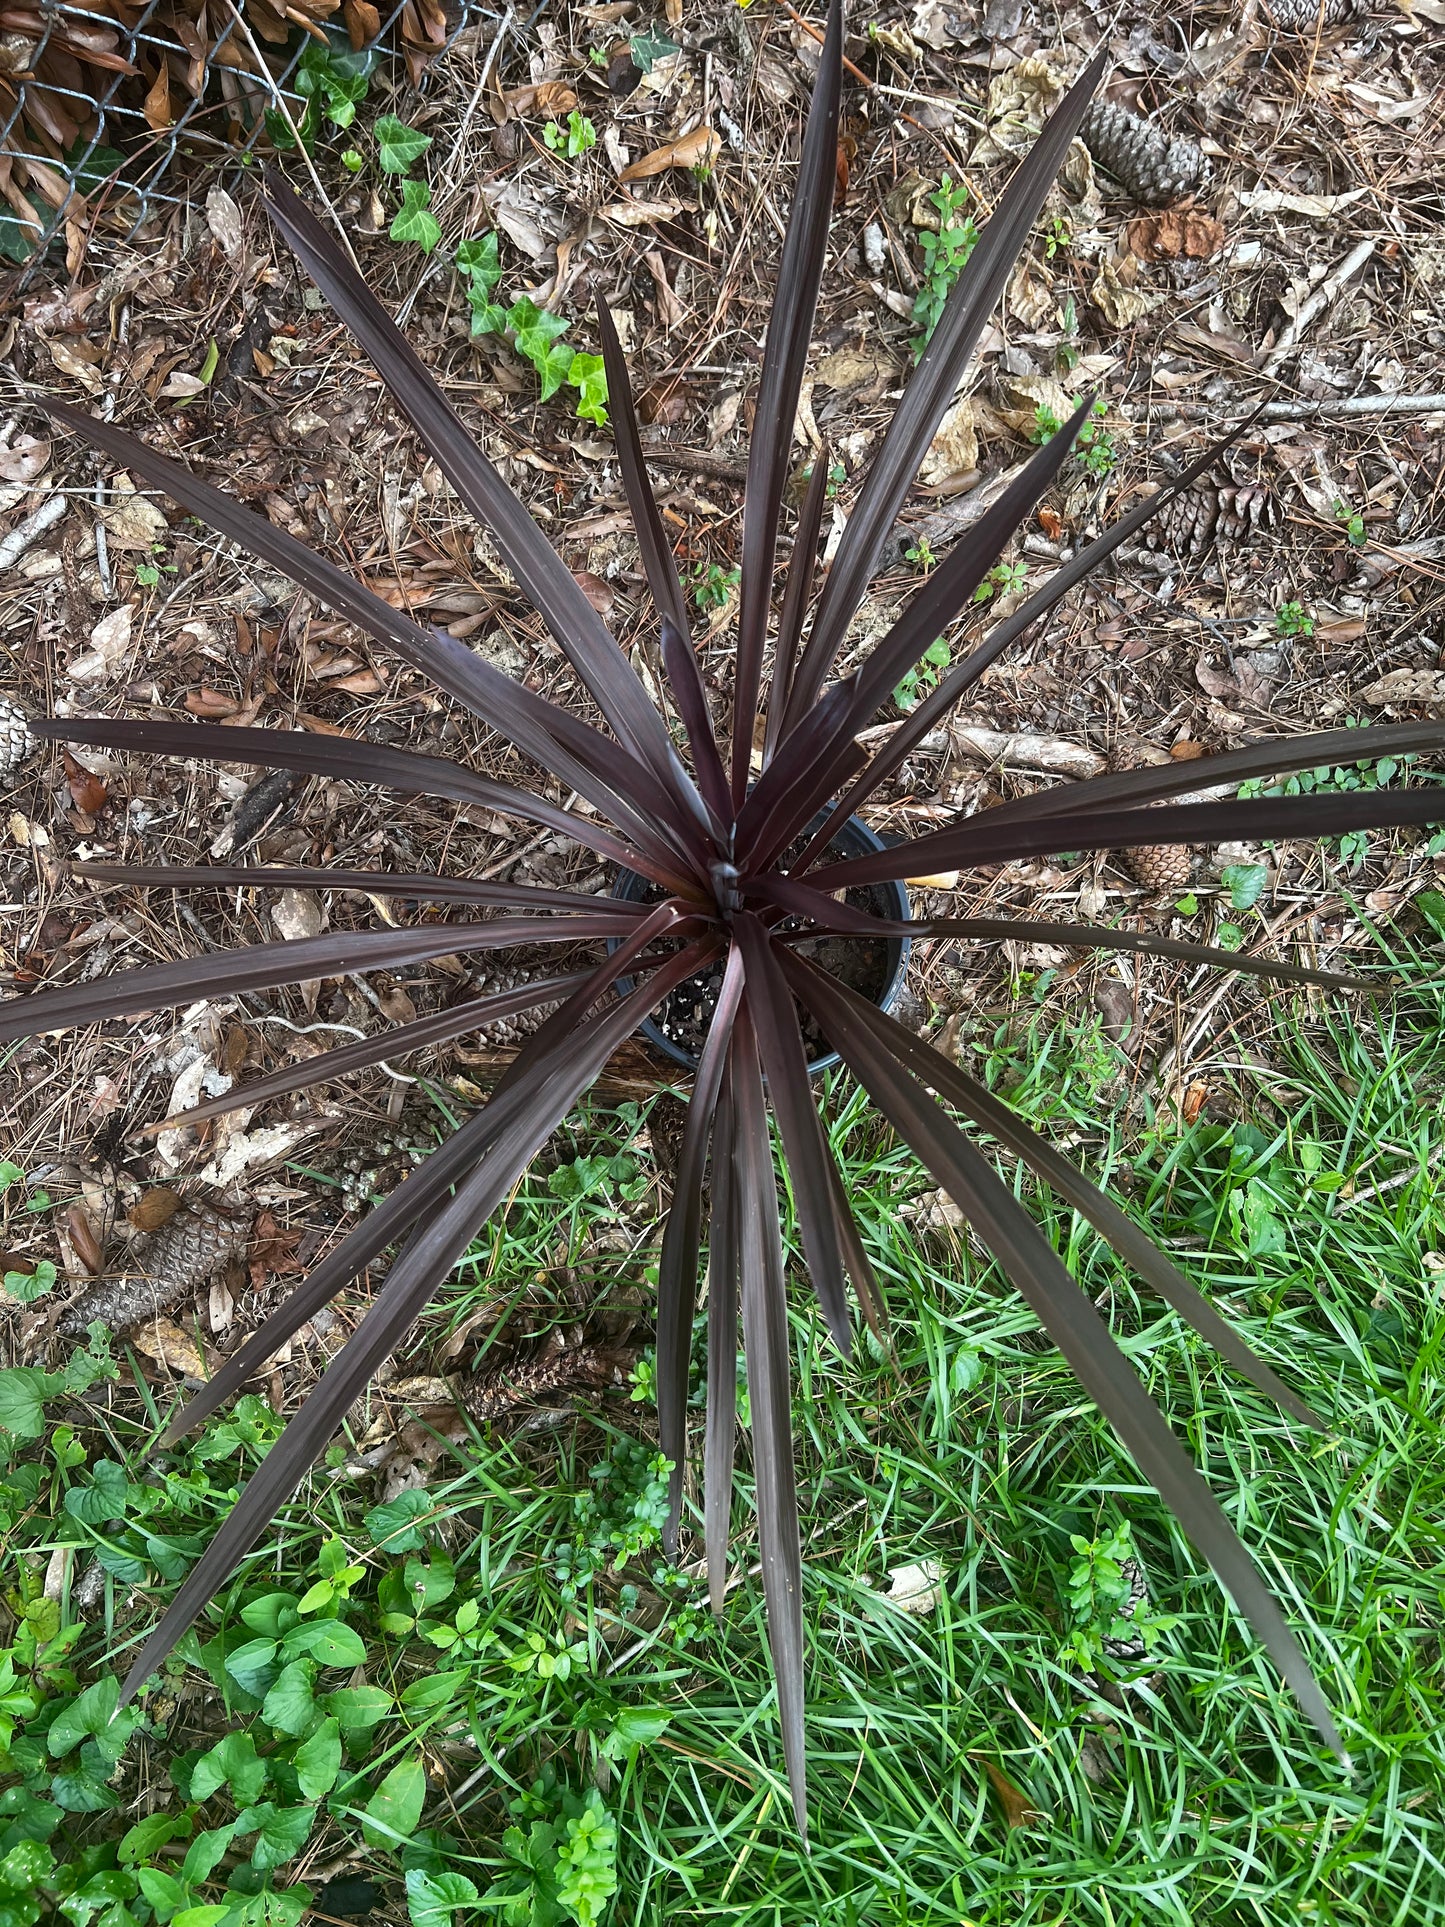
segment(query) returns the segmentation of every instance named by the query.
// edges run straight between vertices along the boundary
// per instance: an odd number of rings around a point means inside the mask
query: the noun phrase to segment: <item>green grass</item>
[[[415,1920],[528,1922],[964,1923],[1009,1926],[1445,1922],[1439,1632],[1445,1583],[1442,1126],[1445,1026],[1439,1004],[1408,996],[1355,1010],[1242,999],[1249,1042],[1269,1071],[1210,1071],[1211,1107],[1191,1128],[1130,1098],[1132,1064],[1047,994],[974,1019],[959,1038],[963,1059],[1112,1187],[1334,1429],[1301,1437],[1136,1284],[1072,1215],[1020,1182],[1280,1592],[1346,1731],[1351,1774],[1325,1755],[1219,1590],[966,1230],[929,1222],[923,1174],[839,1083],[831,1128],[894,1320],[891,1359],[865,1333],[845,1366],[795,1295],[796,1425],[806,1564],[812,1853],[789,1823],[747,1504],[736,1506],[736,1582],[716,1627],[697,1571],[664,1564],[650,1406],[623,1402],[547,1435],[476,1435],[471,1462],[444,1458],[429,1490],[379,1512],[367,1485],[320,1473],[246,1569],[226,1610],[156,1692],[113,1778],[65,1727],[78,1688],[107,1676],[152,1622],[160,1598],[269,1434],[258,1402],[136,1485],[145,1414],[124,1396],[65,1434],[19,1445],[1,1491],[7,1604],[36,1624],[47,1571],[62,1621],[83,1626],[68,1654],[4,1634],[39,1705],[14,1725],[9,1786],[48,1806],[57,1772],[111,1807],[69,1815],[50,1846],[87,1878],[66,1917],[120,1927],[165,1916],[104,1865],[143,1811],[184,1816],[193,1760],[219,1737],[222,1699],[264,1757],[278,1852],[335,1721],[345,1749],[306,1843],[268,1872],[255,1817],[187,1901],[228,1910],[175,1925],[292,1919],[320,1864],[356,1842],[385,1919],[405,1920],[408,1862]],[[437,1337],[482,1303],[512,1302],[549,1267],[591,1272],[596,1240],[652,1209],[633,1108],[583,1118],[461,1268],[433,1323]],[[1080,1671],[1069,1588],[1076,1542],[1105,1540],[1127,1526],[1163,1627],[1146,1659]],[[280,1595],[293,1626],[340,1622],[278,1687],[280,1661],[234,1658]],[[912,1613],[887,1600],[891,1572],[936,1566],[937,1594]],[[190,1833],[222,1834],[241,1810],[224,1787],[191,1804]],[[75,1582],[96,1550],[110,1573],[93,1607],[73,1608]],[[1019,1791],[1039,1817],[1012,1829],[989,1769]],[[594,1267],[645,1280],[651,1248]],[[0,1892],[0,1927],[42,1917]],[[185,1838],[143,1860],[175,1878]],[[364,1670],[323,1663],[355,1634]],[[387,1852],[388,1812],[416,1844]]]

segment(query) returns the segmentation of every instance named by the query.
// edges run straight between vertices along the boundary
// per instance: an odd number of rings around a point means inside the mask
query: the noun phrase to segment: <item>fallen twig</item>
[[[1268,420],[1304,420],[1325,417],[1345,419],[1400,414],[1426,414],[1445,412],[1445,391],[1421,394],[1385,394],[1310,400],[1281,399],[1262,404],[1260,418]],[[1156,405],[1149,411],[1151,420],[1164,424],[1173,421],[1196,421],[1214,417],[1219,411],[1208,403],[1174,402]]]
[[[62,518],[69,500],[63,492],[57,490],[0,542],[0,571],[13,567],[41,535]]]

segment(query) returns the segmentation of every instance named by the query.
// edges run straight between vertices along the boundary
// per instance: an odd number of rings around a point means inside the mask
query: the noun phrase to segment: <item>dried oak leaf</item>
[[[174,1217],[181,1204],[180,1194],[170,1187],[160,1186],[147,1190],[127,1212],[127,1218],[136,1231],[146,1234],[155,1233]]]
[[[1445,671],[1402,669],[1390,672],[1361,691],[1361,700],[1372,705],[1394,704],[1398,703],[1436,705],[1445,704]]]
[[[279,1227],[273,1213],[268,1208],[258,1215],[248,1253],[247,1266],[253,1288],[260,1292],[275,1277],[303,1273],[306,1267],[296,1254],[304,1233],[302,1226],[294,1226],[284,1230]]]
[[[143,1320],[132,1333],[130,1341],[139,1352],[184,1377],[201,1382],[208,1374],[196,1341],[166,1316]]]
[[[99,776],[87,769],[66,750],[63,755],[68,789],[76,809],[94,817],[108,803],[108,793],[105,785]]]
[[[1212,258],[1223,247],[1226,236],[1223,224],[1211,215],[1195,210],[1170,209],[1156,214],[1136,217],[1128,225],[1126,236],[1129,251],[1147,262],[1181,258],[1203,260]]]

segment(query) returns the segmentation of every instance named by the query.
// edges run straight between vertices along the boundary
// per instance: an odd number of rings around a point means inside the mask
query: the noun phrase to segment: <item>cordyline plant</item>
[[[1000,654],[1218,453],[1212,448],[1167,490],[1119,520],[970,651],[869,759],[856,740],[898,683],[957,617],[1062,466],[1089,400],[961,539],[850,674],[837,674],[849,628],[907,491],[1101,77],[1102,57],[1073,86],[1012,178],[954,290],[865,478],[833,564],[813,595],[828,459],[818,456],[790,547],[764,694],[785,480],[833,200],[843,32],[841,0],[832,1],[757,398],[743,519],[739,628],[729,731],[718,732],[688,633],[684,596],[649,485],[619,342],[605,305],[599,312],[620,465],[661,630],[671,720],[662,714],[575,580],[478,448],[416,354],[321,226],[279,182],[267,188],[270,217],[380,371],[396,402],[545,619],[605,727],[539,698],[444,633],[414,623],[309,548],[115,427],[55,402],[56,418],[429,676],[578,799],[570,809],[442,759],[340,738],[154,721],[52,720],[37,732],[70,742],[271,766],[477,805],[559,831],[650,886],[650,901],[625,901],[510,884],[361,870],[75,866],[100,882],[187,888],[349,888],[455,906],[466,915],[224,951],[13,1000],[0,1009],[0,1040],[336,974],[407,966],[445,954],[588,939],[606,950],[590,967],[473,999],[262,1078],[183,1114],[188,1123],[281,1096],[544,1004],[555,1005],[473,1117],[414,1170],[264,1322],[161,1435],[167,1445],[215,1410],[307,1319],[399,1238],[383,1288],[251,1480],[135,1661],[122,1690],[132,1696],[230,1575],[524,1169],[625,1039],[689,979],[711,976],[716,1002],[698,1062],[659,1265],[656,1377],[662,1448],[672,1463],[671,1545],[682,1505],[689,1357],[706,1216],[709,1327],[703,1535],[713,1604],[722,1605],[734,1460],[739,1316],[747,1373],[762,1571],[786,1762],[799,1827],[805,1818],[800,1538],[791,1434],[786,1272],[768,1109],[787,1159],[808,1273],[835,1343],[849,1350],[848,1278],[869,1320],[880,1315],[868,1261],[812,1097],[802,1012],[961,1209],[1257,1632],[1330,1748],[1342,1746],[1328,1707],[1285,1620],[1220,1508],[1089,1301],[1006,1183],[950,1113],[994,1135],[1068,1202],[1190,1325],[1286,1412],[1308,1426],[1320,1421],[1111,1201],[978,1083],[799,950],[803,938],[1028,939],[1207,963],[1291,982],[1368,991],[1359,979],[1106,928],[999,918],[890,922],[856,906],[863,885],[1056,853],[1325,834],[1438,820],[1435,794],[1378,792],[1151,807],[1185,792],[1363,756],[1440,748],[1439,724],[1328,732],[1038,793],[877,853],[840,860],[831,847],[840,827]],[[753,781],[755,726],[766,712],[759,772]]]

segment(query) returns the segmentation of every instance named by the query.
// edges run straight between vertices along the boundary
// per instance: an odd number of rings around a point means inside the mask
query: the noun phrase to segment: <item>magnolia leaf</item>
[[[695,168],[711,166],[721,149],[720,136],[710,127],[702,125],[676,140],[667,143],[641,157],[622,170],[618,177],[620,182],[649,178],[673,168]]]

